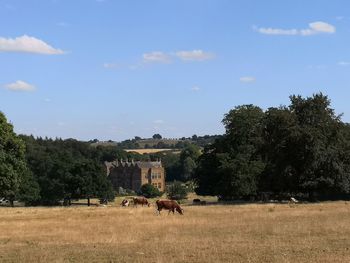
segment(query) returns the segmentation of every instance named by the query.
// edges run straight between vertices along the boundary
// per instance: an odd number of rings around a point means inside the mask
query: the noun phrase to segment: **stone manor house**
[[[160,160],[152,162],[130,161],[117,160],[112,162],[105,162],[107,170],[107,175],[109,179],[110,179],[115,190],[118,190],[120,186],[125,189],[129,189],[138,192],[143,184],[151,184],[157,188],[161,191],[165,191],[165,171]]]

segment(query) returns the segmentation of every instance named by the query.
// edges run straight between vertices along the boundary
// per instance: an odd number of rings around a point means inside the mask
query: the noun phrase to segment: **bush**
[[[186,199],[187,197],[187,190],[186,186],[181,183],[182,182],[174,181],[174,183],[168,186],[167,189],[167,195],[169,199],[176,200]]]
[[[143,184],[141,188],[139,193],[147,198],[151,198],[158,197],[162,195],[162,192],[159,191],[158,188],[157,188],[150,184]]]

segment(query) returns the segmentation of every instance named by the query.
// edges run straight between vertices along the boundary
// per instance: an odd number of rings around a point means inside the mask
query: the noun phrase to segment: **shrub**
[[[158,197],[162,195],[162,192],[159,191],[158,188],[157,188],[150,184],[143,184],[141,188],[139,193],[147,198],[151,198]]]
[[[174,181],[174,183],[173,183],[167,187],[167,195],[169,199],[176,200],[186,199],[187,197],[187,190],[186,186],[181,183],[182,182]]]

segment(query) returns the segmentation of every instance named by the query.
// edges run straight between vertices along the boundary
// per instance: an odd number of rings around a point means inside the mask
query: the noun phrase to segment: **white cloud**
[[[121,66],[119,64],[113,63],[104,63],[103,66],[104,68],[111,69],[119,68]]]
[[[290,29],[286,30],[287,29],[268,28],[254,28],[260,33],[270,35],[296,35],[298,34],[298,30],[294,29]]]
[[[326,67],[328,66],[323,64],[320,64],[316,65],[308,65],[307,68],[310,69],[315,69],[320,70],[328,68]]]
[[[171,61],[170,57],[166,53],[159,51],[155,51],[148,53],[144,53],[143,56],[143,61],[149,63],[170,63]]]
[[[309,23],[309,28],[303,29],[291,29],[269,28],[261,28],[253,27],[254,30],[262,34],[273,35],[296,35],[307,36],[319,34],[332,34],[336,32],[336,27],[328,23],[320,21],[316,21],[316,22]]]
[[[29,91],[33,91],[37,88],[35,86],[20,80],[17,80],[16,82],[8,84],[5,85],[5,88],[9,90],[16,91],[26,91],[31,92]]]
[[[250,83],[255,82],[256,78],[255,80],[255,77],[249,76],[245,76],[240,78],[240,82],[246,83]]]
[[[165,122],[162,120],[156,120],[152,122],[155,124],[162,124]]]
[[[60,54],[64,54],[65,52],[59,49],[56,49],[49,45],[43,41],[34,37],[26,36],[28,35],[23,35],[23,36],[15,38],[6,38],[0,37],[0,52],[21,52],[32,53],[52,55]]]
[[[201,50],[193,50],[191,51],[179,51],[175,53],[176,56],[182,60],[187,61],[202,61],[211,59],[215,57],[215,56],[213,53],[205,52]]]
[[[196,92],[200,91],[200,87],[196,86],[194,86],[190,89],[195,92]]]
[[[350,62],[343,61],[339,61],[338,64],[340,66],[350,66]]]
[[[64,22],[60,22],[56,23],[57,26],[62,27],[67,27],[70,25],[68,23]]]

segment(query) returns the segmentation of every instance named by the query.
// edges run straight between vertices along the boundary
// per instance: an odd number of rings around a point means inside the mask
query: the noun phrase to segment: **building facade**
[[[107,174],[108,178],[110,179],[115,190],[118,190],[120,186],[125,189],[129,189],[138,192],[143,184],[150,184],[157,188],[161,191],[165,191],[165,171],[162,165],[161,161],[152,162],[130,161],[132,162],[120,160],[110,162],[106,162]]]

